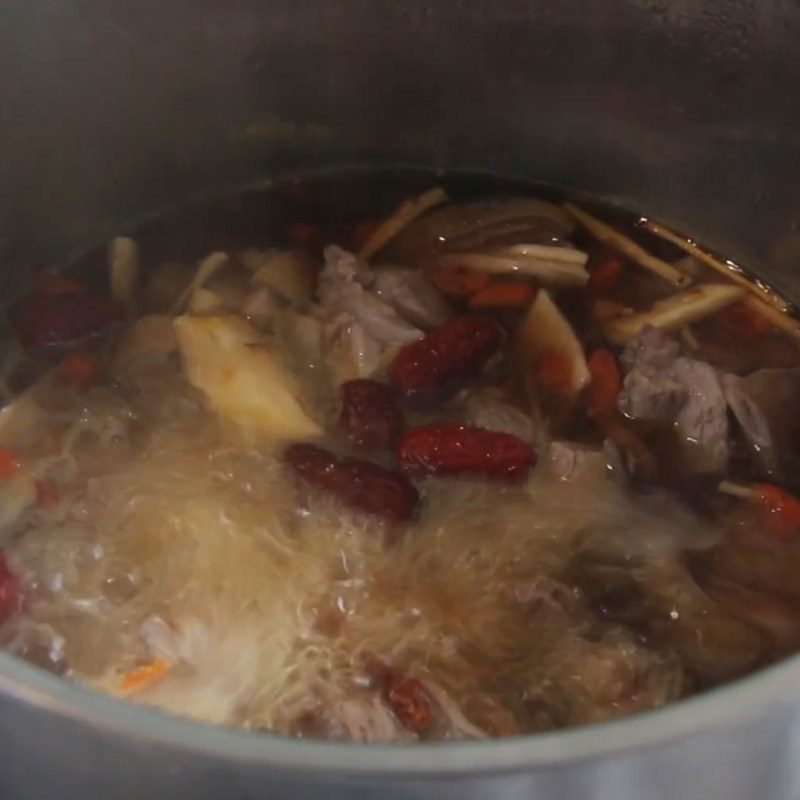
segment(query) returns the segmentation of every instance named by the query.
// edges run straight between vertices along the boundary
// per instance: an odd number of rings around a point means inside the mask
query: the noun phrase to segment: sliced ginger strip
[[[723,261],[699,246],[692,240],[681,236],[665,226],[647,218],[642,224],[649,232],[682,249],[693,258],[709,267],[732,282],[747,290],[748,294],[743,301],[756,312],[764,316],[776,328],[796,338],[800,338],[800,322],[788,313],[787,304],[778,295],[744,275],[736,264],[729,261]]]
[[[620,233],[606,223],[571,203],[565,203],[564,208],[593,236],[602,243],[615,249],[643,268],[655,274],[676,286],[682,287],[687,285],[691,282],[690,278],[668,263],[648,253],[634,241]]]
[[[411,222],[426,211],[447,201],[447,193],[440,187],[435,187],[415,198],[405,202],[394,211],[392,215],[380,224],[371,234],[358,253],[358,257],[363,260],[368,260],[385,246],[392,239]]]
[[[605,333],[610,340],[619,344],[625,343],[639,333],[645,326],[650,325],[669,331],[677,331],[684,327],[695,323],[743,297],[745,290],[740,286],[717,284],[700,284],[676,295],[657,302],[646,311],[624,314],[604,321],[603,325]]]
[[[772,292],[747,278],[733,262],[725,262],[698,246],[693,240],[685,238],[666,227],[650,219],[646,219],[643,223],[643,227],[651,233],[678,247],[691,256],[711,268],[731,281],[743,287],[774,307],[785,310],[785,304]]]

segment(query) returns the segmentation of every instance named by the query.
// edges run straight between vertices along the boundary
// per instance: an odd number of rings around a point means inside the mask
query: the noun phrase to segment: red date
[[[528,443],[510,434],[483,429],[450,424],[432,424],[412,428],[404,433],[397,444],[397,457],[402,468],[411,473],[435,475],[454,475],[468,473],[512,479],[522,478],[535,463],[536,457],[533,449]]]
[[[403,347],[390,367],[389,376],[394,385],[406,396],[431,396],[447,384],[478,372],[503,342],[503,332],[497,323],[485,317],[470,316],[457,318],[429,332],[424,338]]]
[[[20,607],[21,598],[18,580],[11,570],[5,557],[4,553],[0,550],[0,624],[8,618]]]
[[[84,348],[95,341],[99,340],[112,324],[123,319],[124,315],[121,305],[109,297],[89,293],[73,292],[45,293],[34,294],[18,302],[11,310],[11,322],[21,344],[26,351],[59,352],[77,346]]]
[[[389,470],[367,461],[353,458],[339,458],[325,449],[310,444],[294,444],[285,451],[284,458],[298,476],[309,484],[330,492],[347,505],[391,521],[401,521],[409,519],[413,514],[419,501],[419,495],[412,483],[400,472]]]
[[[366,449],[378,449],[392,446],[402,432],[405,426],[404,417],[396,402],[392,389],[371,379],[350,380],[341,386],[342,409],[341,422],[353,442],[360,447]]]

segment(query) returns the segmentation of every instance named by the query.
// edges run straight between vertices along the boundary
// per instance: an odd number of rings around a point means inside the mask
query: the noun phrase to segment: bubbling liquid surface
[[[94,328],[64,322],[67,296],[76,316],[109,291],[106,279],[75,286],[43,277],[14,322],[23,347],[11,346],[4,376],[9,402],[0,415],[3,568],[0,572],[0,641],[9,651],[80,684],[201,721],[289,735],[373,742],[495,737],[586,724],[650,709],[747,673],[796,650],[800,639],[800,557],[794,417],[800,352],[791,325],[748,300],[754,293],[634,224],[636,219],[599,206],[590,211],[618,237],[610,241],[551,195],[539,200],[524,185],[440,176],[450,199],[379,225],[398,203],[430,187],[430,177],[387,175],[295,181],[204,204],[152,221],[112,248],[111,289],[118,301]],[[485,354],[462,332],[454,345],[446,332],[465,317],[500,332]],[[382,406],[369,395],[342,413],[352,379],[381,384]],[[299,443],[328,459],[326,469],[287,462],[287,448]],[[668,269],[659,275],[624,248],[633,240]],[[386,515],[383,498],[400,486],[409,505]],[[105,257],[90,253],[83,266],[91,273]],[[476,428],[492,437],[474,444]]]

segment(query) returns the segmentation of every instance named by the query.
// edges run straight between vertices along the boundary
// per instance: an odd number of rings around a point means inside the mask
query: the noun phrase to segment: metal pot
[[[0,106],[6,114],[0,135],[4,195],[0,204],[0,248],[4,297],[11,298],[36,264],[62,258],[110,235],[125,223],[202,191],[232,188],[258,176],[336,163],[474,168],[528,177],[598,194],[663,219],[758,271],[790,296],[800,297],[800,184],[797,180],[800,64],[800,6],[780,0],[575,0],[540,4],[519,0],[383,3],[376,0],[114,0],[5,0],[0,28]],[[800,796],[800,772],[792,756],[799,744],[800,658],[793,659],[733,685],[640,717],[583,729],[497,742],[383,747],[311,743],[202,726],[93,695],[0,654],[0,795],[4,798],[306,798],[573,798],[786,799]]]

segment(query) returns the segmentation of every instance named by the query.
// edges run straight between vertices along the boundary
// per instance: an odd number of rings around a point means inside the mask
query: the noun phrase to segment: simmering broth
[[[286,734],[370,742],[500,737],[584,724],[653,708],[747,673],[796,650],[800,644],[800,521],[797,404],[800,393],[800,327],[778,298],[672,232],[633,215],[488,178],[386,174],[367,179],[345,175],[290,181],[161,216],[81,261],[72,278],[47,272],[10,312],[14,334],[2,371],[7,402],[0,418],[0,641],[8,650],[74,682],[203,721]]]

